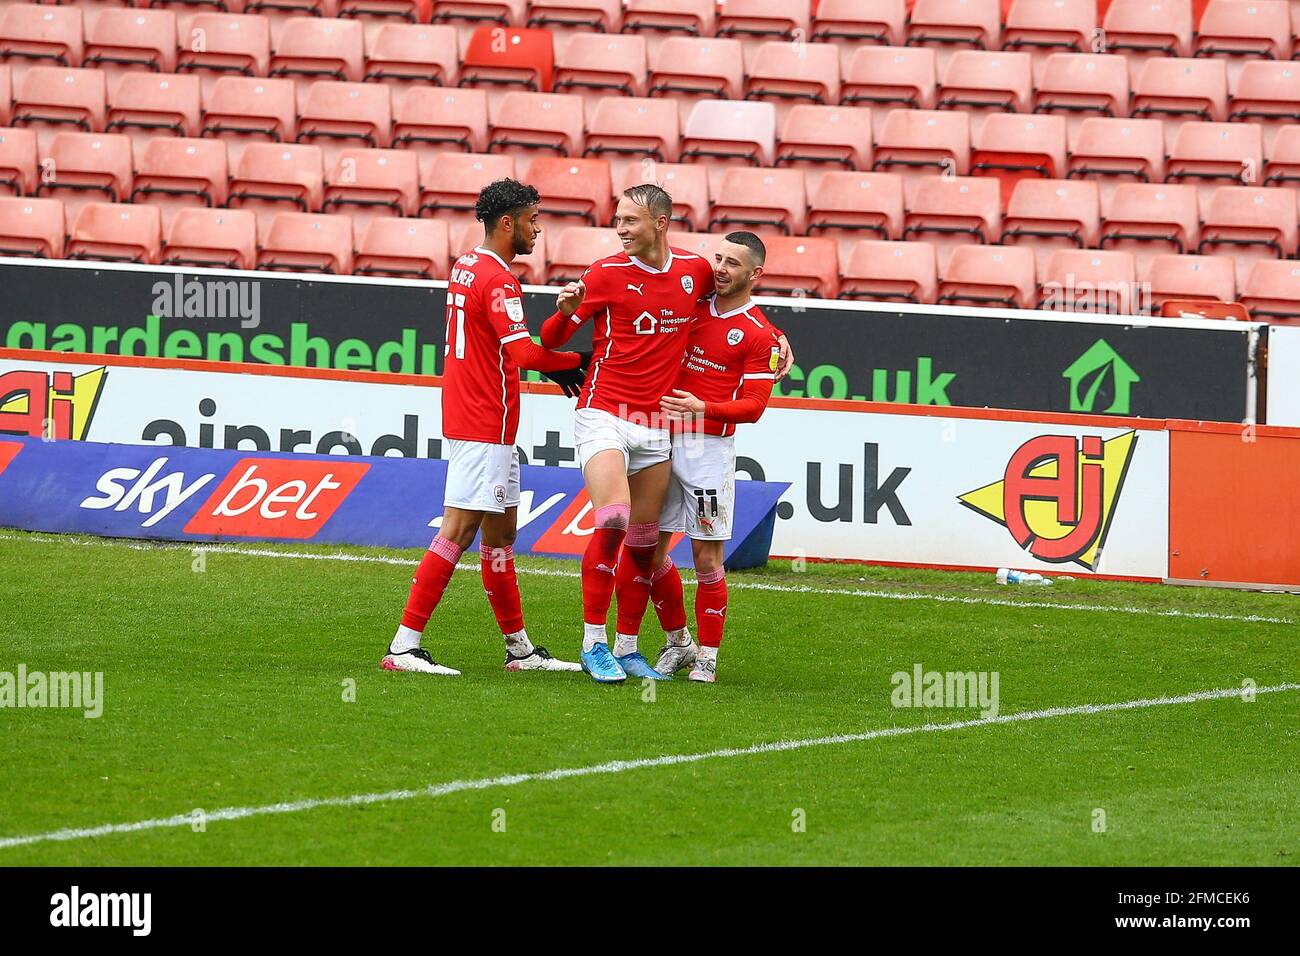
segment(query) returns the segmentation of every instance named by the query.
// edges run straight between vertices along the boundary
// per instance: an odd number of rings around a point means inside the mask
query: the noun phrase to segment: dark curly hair
[[[502,217],[513,214],[522,209],[540,202],[540,196],[537,190],[533,187],[508,178],[503,178],[490,183],[481,190],[475,203],[475,215],[477,220],[482,223],[489,234],[493,232]]]

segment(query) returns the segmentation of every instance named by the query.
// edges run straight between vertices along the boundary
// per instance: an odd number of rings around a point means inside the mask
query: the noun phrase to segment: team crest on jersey
[[[743,340],[744,334],[743,330],[737,328],[733,328],[728,332],[727,339],[728,346],[733,346],[737,345]]]
[[[496,485],[493,490],[494,499],[498,505],[504,504],[506,495],[504,486],[500,485]]]
[[[681,278],[681,284],[684,291],[687,295],[693,294],[694,286],[693,277],[688,275]]]

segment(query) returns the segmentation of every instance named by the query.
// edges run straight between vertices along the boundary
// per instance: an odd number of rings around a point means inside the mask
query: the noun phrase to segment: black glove
[[[543,372],[543,376],[558,385],[567,397],[575,397],[579,394],[586,377],[586,371],[585,367],[580,366],[574,369]]]

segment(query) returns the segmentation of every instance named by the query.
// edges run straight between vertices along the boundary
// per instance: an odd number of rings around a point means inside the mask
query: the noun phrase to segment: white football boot
[[[655,667],[657,672],[666,676],[670,676],[679,670],[690,666],[696,662],[698,647],[687,631],[688,642],[683,645],[668,643],[660,651]]]
[[[381,668],[390,671],[400,671],[449,676],[459,676],[461,672],[440,664],[433,660],[427,651],[419,647],[398,653],[388,652],[381,661]]]
[[[574,662],[569,662],[556,659],[543,646],[535,645],[531,653],[523,656],[515,656],[507,647],[504,669],[508,671],[567,671],[572,672],[581,671],[581,664]]]
[[[712,683],[716,681],[716,659],[699,655],[694,666],[688,676],[688,680],[694,682],[703,682]]]

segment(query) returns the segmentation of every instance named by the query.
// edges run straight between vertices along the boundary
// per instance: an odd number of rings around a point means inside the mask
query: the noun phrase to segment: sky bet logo
[[[1098,436],[1042,435],[1021,444],[1009,461],[1002,480],[960,495],[958,500],[970,509],[1005,526],[1020,547],[1041,561],[1059,564],[1073,562],[1090,571],[1096,569],[1137,441],[1136,430],[1106,440]]]
[[[0,374],[0,434],[23,435],[57,440],[85,438],[104,384],[106,369],[100,368],[77,375],[69,371],[50,372],[19,369]]]
[[[240,459],[211,493],[183,529],[186,534],[299,539],[310,539],[322,528],[371,467],[359,462],[311,461],[252,457]],[[85,498],[80,507],[93,510],[137,511],[146,516],[140,526],[152,528],[217,478],[214,473],[199,474],[191,480],[181,471],[166,472],[167,457],[155,459],[147,469],[115,468],[103,474],[95,485],[99,494]]]

